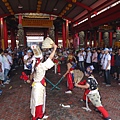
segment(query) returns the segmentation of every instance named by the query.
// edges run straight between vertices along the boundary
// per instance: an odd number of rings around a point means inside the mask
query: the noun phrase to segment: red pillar
[[[66,25],[65,22],[63,22],[62,31],[63,44],[63,48],[67,47],[66,46],[66,27],[65,29]]]
[[[102,32],[99,32],[99,47],[101,45],[102,41]],[[102,45],[101,47],[103,47]]]
[[[89,43],[90,41],[89,46],[92,47],[92,32],[90,30],[90,38]]]
[[[95,30],[94,35],[94,47],[96,47],[96,36],[97,34]]]
[[[3,18],[0,18],[0,48],[4,49],[3,42]]]
[[[8,34],[6,21],[4,19],[3,23],[4,35],[4,48],[6,49],[8,46]]]
[[[58,31],[59,30],[55,29],[55,43],[58,47]]]
[[[11,46],[13,50],[14,50],[14,49],[16,46],[16,41],[15,32],[12,28],[11,31]]]
[[[19,14],[19,18],[18,16],[19,20],[19,24],[22,24],[22,14]]]
[[[112,45],[113,33],[111,31],[109,34],[109,46],[112,47]]]
[[[66,20],[66,47],[70,47],[68,46],[69,42],[68,44],[69,41],[68,38],[69,40],[69,22],[70,21]]]

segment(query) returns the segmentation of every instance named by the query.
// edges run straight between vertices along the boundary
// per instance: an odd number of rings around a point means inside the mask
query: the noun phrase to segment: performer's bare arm
[[[49,57],[51,60],[52,60],[55,54],[57,47],[57,45],[55,44],[53,44],[53,50]]]
[[[64,77],[69,73],[70,69],[72,66],[70,63],[67,63],[67,70],[65,74],[63,75]]]
[[[91,86],[87,83],[84,85],[78,85],[78,83],[76,83],[75,86],[78,87],[83,88],[81,89],[86,89],[90,87]]]
[[[69,70],[67,70],[65,74],[63,76],[65,77],[69,72]]]

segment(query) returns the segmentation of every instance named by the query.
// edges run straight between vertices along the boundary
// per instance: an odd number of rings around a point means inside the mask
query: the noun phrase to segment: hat
[[[81,48],[81,50],[84,50],[84,48]]]
[[[42,43],[42,48],[52,48],[53,43],[54,44],[53,40],[49,37],[45,38],[45,39]]]
[[[31,48],[33,51],[35,58],[39,58],[42,59],[43,57],[42,52],[39,47],[39,46],[35,44],[36,45],[32,45]]]
[[[85,73],[89,75],[91,75],[94,69],[94,66],[92,64],[90,67],[89,65],[86,69]]]
[[[105,48],[104,51],[109,51],[109,49],[107,48]]]
[[[90,68],[93,72],[94,69],[94,66],[92,64],[91,66],[87,66],[90,67]]]
[[[90,48],[89,48],[86,50],[90,50]]]
[[[112,48],[109,48],[109,51],[112,52]]]
[[[9,51],[7,52],[11,54],[12,52],[13,51]]]
[[[31,53],[33,51],[29,49],[29,50],[26,51],[29,53]]]

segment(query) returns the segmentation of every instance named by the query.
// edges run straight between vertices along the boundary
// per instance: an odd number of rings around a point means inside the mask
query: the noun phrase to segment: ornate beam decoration
[[[72,3],[85,9],[89,11],[92,11],[93,9],[82,3],[77,1],[78,0],[66,0],[67,2]]]
[[[42,2],[41,0],[38,0],[37,5],[37,10],[36,8],[37,11],[35,12],[40,13],[41,6]]]
[[[10,3],[6,0],[2,0],[8,10],[11,15],[14,15],[14,12],[11,6],[10,7]]]
[[[68,3],[70,4],[67,4],[67,5],[62,11],[59,15],[59,17],[63,17],[68,10],[72,7],[72,4]]]

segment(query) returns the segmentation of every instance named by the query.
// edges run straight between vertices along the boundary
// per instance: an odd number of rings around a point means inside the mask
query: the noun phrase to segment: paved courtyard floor
[[[53,87],[48,83],[47,84],[47,92],[46,111],[46,115],[50,116],[47,120],[103,120],[100,113],[96,112],[92,104],[89,104],[89,106],[92,110],[91,112],[87,112],[81,108],[86,105],[85,104],[85,103],[80,101],[83,95],[84,90],[75,87],[72,94],[65,94],[66,86],[66,79],[65,77],[59,85],[60,89],[61,90],[54,89],[53,91],[49,90]],[[31,116],[29,106],[30,97],[31,89],[29,84],[25,84],[21,79],[20,81],[20,76],[22,69],[22,67],[18,67],[15,71],[12,71],[11,75],[11,81],[9,85],[8,86],[7,84],[5,88],[2,88],[3,92],[1,96],[0,97],[0,120],[31,120]],[[112,86],[110,87],[106,87],[106,86],[102,84],[104,78],[100,78],[96,73],[95,76],[97,79],[99,83],[99,87],[100,93],[102,97],[102,102],[104,106],[108,111],[112,119],[113,120],[120,120],[120,87],[117,83],[119,82],[112,80]],[[62,65],[62,75],[60,76],[56,74],[51,70],[47,72],[46,76],[49,80],[55,84],[56,84],[59,79],[60,79],[65,72],[65,67],[66,66]],[[65,108],[61,106],[59,104],[70,105],[70,108]]]

